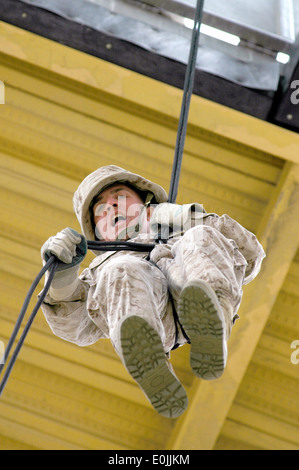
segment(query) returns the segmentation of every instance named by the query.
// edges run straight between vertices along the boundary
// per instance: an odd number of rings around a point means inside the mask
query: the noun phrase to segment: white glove
[[[63,270],[75,265],[80,264],[83,260],[87,253],[87,243],[85,237],[77,232],[73,229],[69,228],[65,228],[65,229],[58,233],[54,236],[50,237],[41,248],[41,253],[43,261],[47,262],[52,253],[54,255],[63,263],[67,265],[64,266],[60,264],[58,270]]]
[[[78,283],[78,273],[80,266],[87,253],[87,242],[84,236],[81,235],[71,228],[65,228],[64,230],[49,238],[41,248],[41,254],[44,264],[47,262],[51,255],[55,255],[60,261],[49,291],[50,296],[55,300],[65,300],[76,290]]]
[[[197,203],[187,204],[181,205],[169,203],[159,203],[156,207],[151,218],[151,233],[155,234],[160,232],[163,234],[162,238],[167,238],[174,233],[183,233],[199,223],[205,215],[205,211],[201,205]]]

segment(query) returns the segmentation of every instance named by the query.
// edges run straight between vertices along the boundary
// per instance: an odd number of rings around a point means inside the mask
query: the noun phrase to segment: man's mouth
[[[126,221],[126,217],[122,215],[119,215],[119,214],[113,218],[112,222],[112,226],[115,227],[118,222],[122,221]]]

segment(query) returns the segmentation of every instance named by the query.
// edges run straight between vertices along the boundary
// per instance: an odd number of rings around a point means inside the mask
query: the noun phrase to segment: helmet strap
[[[121,232],[117,238],[117,240],[121,240],[123,236],[128,235],[129,235],[130,238],[130,233],[133,234],[139,234],[143,215],[144,215],[144,212],[149,206],[154,197],[154,195],[152,192],[148,192],[143,207],[139,216],[137,224],[133,227],[129,227],[125,229]]]

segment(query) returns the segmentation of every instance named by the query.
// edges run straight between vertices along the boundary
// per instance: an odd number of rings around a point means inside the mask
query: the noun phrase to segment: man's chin
[[[114,228],[109,231],[111,233],[102,234],[102,239],[103,237],[105,241],[113,242],[111,241],[125,241],[129,240],[137,235],[135,231],[136,225],[128,226],[124,224],[118,223]]]

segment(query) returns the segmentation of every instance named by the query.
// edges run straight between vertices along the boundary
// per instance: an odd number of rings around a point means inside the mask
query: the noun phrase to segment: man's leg
[[[142,389],[153,406],[160,414],[172,418],[179,416],[187,407],[188,400],[184,389],[172,371],[166,357],[167,347],[167,335],[164,330],[162,319],[167,309],[168,297],[168,291],[166,279],[159,269],[146,261],[130,255],[123,255],[110,261],[102,272],[102,282],[107,292],[106,297],[107,319],[110,337],[113,345],[128,371]]]
[[[172,251],[176,263],[182,267],[183,288],[178,303],[178,317],[191,342],[191,354],[190,361],[194,373],[201,378],[209,380],[219,378],[222,374],[226,365],[227,353],[227,347],[226,343],[231,331],[232,325],[237,317],[236,313],[242,299],[242,281],[246,266],[246,260],[243,265],[235,264],[235,255],[237,248],[234,242],[225,238],[219,231],[211,227],[200,225],[190,230],[173,246]]]

